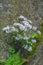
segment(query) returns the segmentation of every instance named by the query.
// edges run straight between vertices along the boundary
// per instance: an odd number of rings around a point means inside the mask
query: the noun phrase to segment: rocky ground
[[[28,5],[29,4],[28,0],[26,0],[24,1],[24,0],[21,1],[19,0],[18,1],[17,0],[16,1],[14,0],[14,2],[13,2],[13,0],[9,0],[9,1],[8,0],[6,1],[6,0],[4,0],[2,1],[2,0],[0,0],[0,2],[1,4],[0,4],[0,59],[4,59],[5,60],[9,56],[8,48],[10,47],[6,43],[4,43],[4,40],[5,40],[5,36],[4,36],[2,29],[4,26],[12,24],[13,22],[12,20],[14,20],[14,18],[15,16],[17,14],[17,15],[21,15],[21,14],[32,20],[33,21],[33,23],[35,26],[38,26],[38,29],[40,26],[40,22],[43,21],[42,17],[39,14],[36,16],[36,14],[35,12],[34,9],[31,9],[31,8],[30,9]],[[41,42],[40,46],[37,48],[36,52],[33,57],[31,59],[29,63],[29,65],[43,65],[43,42]],[[32,14],[32,10],[34,11]],[[12,1],[12,4],[11,1]],[[14,4],[14,3],[16,3]],[[10,4],[8,5],[8,4]],[[15,13],[17,13],[15,14]],[[30,10],[31,10],[31,11]],[[14,14],[15,14],[15,15]]]
[[[31,60],[29,64],[30,65],[43,65],[43,41],[41,44],[37,49],[35,54]]]

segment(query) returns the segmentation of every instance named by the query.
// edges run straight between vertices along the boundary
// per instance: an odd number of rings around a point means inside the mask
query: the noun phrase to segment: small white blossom
[[[37,33],[40,34],[41,34],[41,31],[38,30]]]
[[[17,26],[19,26],[19,29],[22,30],[26,31],[26,27],[23,25],[19,23],[15,23],[12,25]]]
[[[4,31],[7,33],[10,33],[12,31],[8,30],[11,28],[8,26],[6,27],[4,27],[3,30]]]
[[[18,32],[18,29],[14,28],[16,27],[12,27],[10,28],[11,32],[15,31],[13,32]]]
[[[37,27],[33,26],[32,30],[33,29],[35,32],[37,29]]]
[[[29,24],[28,26],[31,30],[32,29],[32,25]]]
[[[28,49],[29,53],[30,52],[32,51],[32,47],[30,46]]]
[[[21,26],[23,24],[17,23],[12,24],[15,26]]]
[[[5,28],[4,26],[3,31],[9,30],[10,27],[8,26],[6,27]]]
[[[22,15],[20,15],[19,18],[24,18],[24,16]]]
[[[23,21],[23,24],[26,26],[28,26],[29,22],[25,21]]]
[[[25,21],[29,20],[25,17],[24,20]]]
[[[26,20],[28,19],[22,15],[20,15],[19,18]]]
[[[11,33],[11,31],[9,30],[7,31],[6,29],[6,33]]]
[[[14,38],[17,40],[19,40],[19,38],[17,37]]]
[[[20,30],[24,30],[25,32],[26,27],[23,25],[21,25],[20,28]]]
[[[34,39],[30,40],[33,42],[31,43],[35,43],[38,42]]]
[[[22,39],[26,40],[30,39],[26,36]]]
[[[10,26],[6,26],[8,27],[4,27],[3,30],[4,31],[7,33],[14,32],[18,32],[18,29],[14,28],[16,27]]]
[[[32,21],[30,20],[27,21],[31,24],[32,24]]]
[[[28,28],[32,29],[32,25],[28,23],[30,22],[27,21],[23,21],[23,25],[24,23],[25,27],[30,27]]]

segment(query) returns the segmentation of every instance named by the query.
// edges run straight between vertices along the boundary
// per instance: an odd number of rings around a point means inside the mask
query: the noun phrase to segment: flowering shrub
[[[17,49],[18,49],[18,47],[20,47],[20,49],[19,50],[21,50],[22,47],[25,50],[31,53],[36,48],[36,45],[37,45],[37,39],[39,35],[41,35],[41,33],[40,30],[38,30],[38,28],[32,25],[32,21],[27,19],[26,17],[23,16],[22,15],[18,17],[18,22],[14,22],[14,24],[13,25],[9,25],[9,26],[3,28],[3,31],[5,31],[9,35],[10,34],[10,36],[13,38],[14,44],[13,44],[15,46],[16,43],[16,46],[18,45]],[[32,31],[33,33],[28,33]],[[18,44],[20,44],[18,45]],[[34,31],[34,32],[33,31]],[[20,46],[19,46],[20,45]]]

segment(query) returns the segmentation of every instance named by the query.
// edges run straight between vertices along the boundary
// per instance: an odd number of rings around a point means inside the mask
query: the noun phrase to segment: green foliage
[[[41,30],[43,34],[43,23],[41,23]]]
[[[42,40],[43,42],[43,21],[41,24],[41,28],[42,36],[41,34]]]
[[[36,33],[32,33],[34,34],[30,35],[29,39],[30,37],[30,39],[38,37],[38,34]]]
[[[9,52],[11,53],[15,53],[15,49],[13,47],[9,47]]]
[[[11,55],[10,56],[7,60],[6,59],[5,65],[22,65],[25,61],[25,59],[24,58],[20,58],[19,56],[19,52]]]

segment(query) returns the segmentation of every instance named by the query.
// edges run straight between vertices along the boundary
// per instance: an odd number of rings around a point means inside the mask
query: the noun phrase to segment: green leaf
[[[9,47],[9,51],[10,53],[14,53],[15,51],[15,49],[11,47]]]
[[[19,55],[19,51],[18,53],[10,55],[10,57],[6,60],[5,65],[21,65],[25,62],[24,58],[20,58]]]

